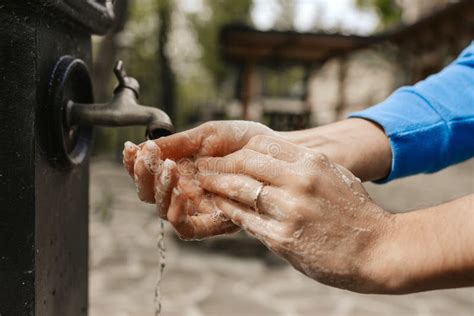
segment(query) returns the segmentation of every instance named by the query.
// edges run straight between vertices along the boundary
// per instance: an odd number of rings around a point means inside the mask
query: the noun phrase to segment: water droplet
[[[303,232],[303,228],[302,228],[298,230],[293,233],[293,237],[296,239],[300,238]]]

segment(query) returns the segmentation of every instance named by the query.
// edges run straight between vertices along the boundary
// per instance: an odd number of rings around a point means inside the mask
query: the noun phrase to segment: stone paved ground
[[[252,240],[241,235],[205,242],[184,243],[176,240],[171,229],[166,227],[167,263],[162,284],[164,316],[169,316],[274,315],[295,316],[318,315],[330,316],[411,315],[427,316],[432,315],[474,315],[474,288],[440,291],[400,296],[361,295],[328,287],[314,282],[267,254],[262,256],[262,247]],[[151,206],[140,203],[136,197],[134,187],[119,165],[102,160],[93,162],[91,174],[90,269],[90,316],[117,315],[153,315],[153,294],[157,271],[158,252],[156,246],[158,222]],[[474,192],[474,159],[433,176],[420,176],[382,186],[367,184],[368,189],[374,198],[387,208],[396,211],[429,205],[469,193]],[[230,249],[215,250],[232,244],[236,240],[245,246],[231,249],[234,255],[226,254]],[[236,257],[235,253],[244,255]]]

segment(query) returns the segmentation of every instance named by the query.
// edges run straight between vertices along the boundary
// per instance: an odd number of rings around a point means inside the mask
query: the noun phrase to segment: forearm
[[[394,215],[388,233],[377,243],[370,264],[373,268],[374,273],[383,285],[387,293],[406,293],[438,289],[470,286],[474,286],[474,194],[438,206],[407,213]]]
[[[391,151],[388,139],[381,128],[377,125],[367,120],[354,118],[315,128],[306,130],[281,133],[291,142],[316,150],[325,154],[333,161],[344,166],[364,181],[374,180],[384,178],[389,172],[391,164]]]

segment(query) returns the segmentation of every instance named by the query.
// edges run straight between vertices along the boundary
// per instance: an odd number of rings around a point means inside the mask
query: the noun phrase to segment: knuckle
[[[266,142],[267,138],[265,135],[256,135],[251,138],[246,146],[244,146],[244,148],[251,147],[257,147],[262,144]]]
[[[253,125],[258,128],[268,129],[268,127],[262,123],[260,122],[252,122]]]
[[[218,131],[220,124],[218,121],[208,121],[198,126],[195,130],[198,134],[203,135],[210,135],[216,133]]]
[[[299,183],[299,187],[303,189],[306,192],[311,191],[314,189],[316,181],[316,177],[313,175],[309,175],[300,179]]]
[[[237,152],[236,153],[237,158],[244,158],[248,157],[253,156],[255,152],[250,149],[246,148],[243,148],[243,149]]]
[[[217,122],[215,121],[209,121],[204,123],[200,126],[204,129],[208,130],[212,130],[216,129],[217,125]]]
[[[314,163],[315,165],[320,167],[323,166],[327,166],[327,165],[329,162],[329,160],[327,156],[323,153],[318,152],[313,154],[312,153],[311,159]]]
[[[279,238],[278,239],[280,244],[288,240],[292,237],[294,233],[297,229],[296,223],[295,223],[291,220],[289,220],[284,223],[280,224],[278,230],[278,234]]]
[[[291,203],[292,204],[288,206],[289,212],[292,216],[291,215],[291,219],[294,219],[296,215],[301,213],[304,206],[302,202],[298,201],[297,202]]]
[[[242,171],[241,170],[249,160],[250,159],[254,156],[255,152],[249,149],[245,148],[242,149],[231,154],[229,158],[231,158],[228,162],[232,163],[232,167],[237,169],[238,171]]]
[[[229,161],[232,161],[237,160],[241,158],[243,154],[242,153],[243,150],[246,150],[244,149],[240,149],[242,150],[239,150],[229,154],[228,155],[223,157],[222,159]]]
[[[282,229],[281,237],[285,238],[283,239],[287,239],[291,237],[292,237],[294,231],[293,229],[293,225],[289,223],[287,223]]]
[[[270,134],[274,133],[269,127],[264,124],[260,122],[252,122],[252,129],[261,133],[266,133],[267,135]]]

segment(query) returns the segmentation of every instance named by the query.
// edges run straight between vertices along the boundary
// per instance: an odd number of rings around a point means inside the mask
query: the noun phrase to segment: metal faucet
[[[154,139],[172,134],[175,131],[173,125],[168,115],[160,109],[153,107],[138,104],[139,90],[139,83],[135,78],[127,76],[123,66],[123,62],[119,60],[114,67],[114,73],[118,81],[118,85],[114,90],[113,98],[111,102],[102,104],[82,104],[69,101],[66,110],[66,119],[69,126],[88,125],[119,126],[143,125],[147,126],[146,135],[148,139]]]

